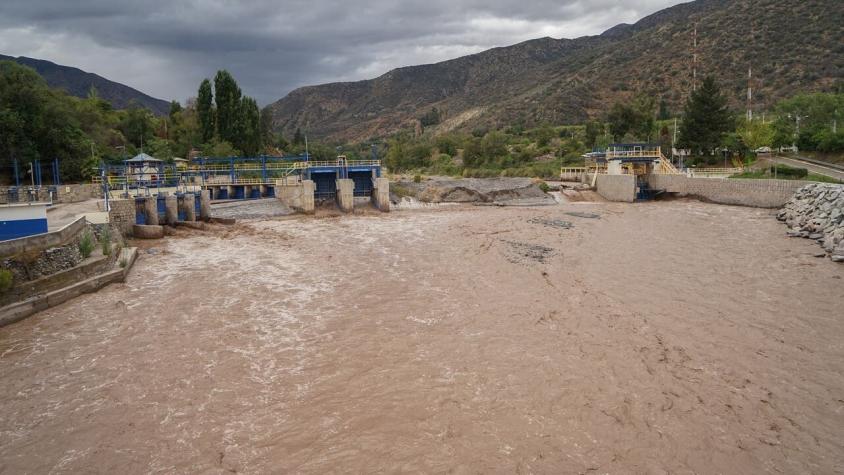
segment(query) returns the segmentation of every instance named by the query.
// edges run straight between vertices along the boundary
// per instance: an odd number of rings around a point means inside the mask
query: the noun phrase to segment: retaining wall
[[[52,197],[54,202],[59,203],[68,203],[89,200],[87,199],[98,198],[102,196],[102,191],[99,185],[89,184],[70,184],[55,186],[55,192]],[[33,189],[34,194],[30,195],[30,185],[22,185],[18,190],[18,202],[39,201],[49,201],[50,197],[49,192],[52,186],[48,185],[43,186],[37,189]],[[9,190],[13,187],[3,186],[0,189],[0,204],[7,204],[9,201]],[[31,200],[31,196],[36,199]]]
[[[681,175],[655,175],[649,175],[648,181],[651,188],[668,192],[698,197],[715,203],[766,208],[779,208],[789,201],[795,192],[803,186],[814,182],[791,180],[758,179],[700,178],[691,178]]]
[[[109,216],[109,222],[113,224],[125,236],[130,236],[134,225],[136,221],[135,199],[119,199],[117,200],[109,200],[110,207]]]
[[[634,175],[606,175],[598,175],[596,185],[597,193],[609,201],[628,202],[634,202],[636,197],[636,179]]]
[[[84,216],[56,231],[46,233],[27,237],[0,242],[0,257],[6,257],[16,255],[26,251],[32,252],[62,245],[77,237],[86,226],[86,220]]]

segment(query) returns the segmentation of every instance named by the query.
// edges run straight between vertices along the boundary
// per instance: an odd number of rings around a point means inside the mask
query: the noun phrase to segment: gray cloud
[[[390,0],[341,1],[269,0],[154,0],[123,2],[112,0],[4,0],[0,6],[0,54],[31,56],[81,68],[129,85],[157,97],[183,99],[194,95],[199,82],[223,67],[233,73],[246,94],[256,97],[262,105],[276,100],[296,87],[324,82],[372,78],[400,66],[434,62],[543,36],[571,38],[600,32],[620,22],[633,22],[679,0],[556,0],[521,1],[513,0],[413,0],[401,2]]]

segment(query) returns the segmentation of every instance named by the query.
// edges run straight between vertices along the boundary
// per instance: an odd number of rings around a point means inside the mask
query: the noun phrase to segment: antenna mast
[[[747,100],[747,121],[751,122],[753,118],[752,105],[752,68],[753,67],[749,66],[748,71],[748,77]]]
[[[693,91],[696,91],[697,66],[697,25],[695,24],[693,32],[693,54],[692,77],[692,87]]]

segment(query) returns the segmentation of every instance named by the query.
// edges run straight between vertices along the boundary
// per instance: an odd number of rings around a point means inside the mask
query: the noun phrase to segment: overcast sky
[[[569,38],[597,34],[618,23],[632,23],[645,16],[681,1],[673,0],[299,0],[156,0],[132,1],[104,0],[0,0],[0,54],[29,56],[79,68],[131,86],[158,98],[182,100],[195,95],[199,82],[223,67],[233,73],[244,91],[265,106],[299,86],[376,77],[396,67],[435,62],[539,37]]]

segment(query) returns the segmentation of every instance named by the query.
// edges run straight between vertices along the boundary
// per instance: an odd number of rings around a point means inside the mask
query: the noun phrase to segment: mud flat
[[[463,207],[337,218],[291,218],[246,222],[187,237],[171,237],[140,259],[126,282],[77,299],[0,330],[0,471],[7,473],[323,473],[327,472],[580,473],[834,473],[844,467],[844,321],[841,317],[844,266],[811,256],[818,251],[811,241],[788,239],[771,211],[680,201],[640,204],[578,204],[531,208]]]

